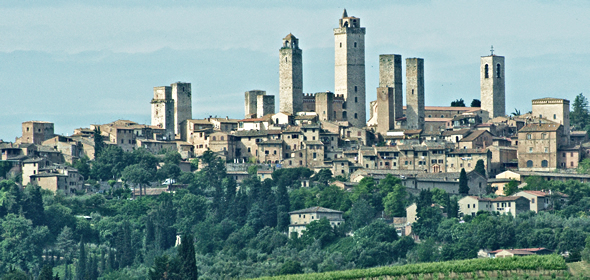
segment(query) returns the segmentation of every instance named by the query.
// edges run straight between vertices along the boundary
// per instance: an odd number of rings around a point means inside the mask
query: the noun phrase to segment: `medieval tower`
[[[424,123],[424,108],[425,104],[424,99],[424,60],[421,58],[408,58],[406,61],[406,101],[407,105],[406,114],[406,129],[423,129]]]
[[[303,110],[302,65],[302,51],[298,46],[298,40],[294,35],[290,34],[283,39],[283,45],[280,51],[280,62],[279,66],[280,84],[280,94],[279,92],[280,105],[279,112],[294,114]]]
[[[343,118],[351,123],[354,127],[362,127],[366,126],[365,89],[365,35],[366,31],[364,27],[361,27],[360,18],[352,17],[348,16],[345,9],[339,23],[339,27],[334,29],[335,45],[335,95],[343,95],[347,109],[343,113]]]
[[[497,56],[492,54],[489,56],[485,56],[481,57],[480,74],[481,96],[481,109],[485,111],[489,112],[489,117],[492,118],[500,116],[505,116],[505,85],[504,62],[504,56]]]
[[[165,136],[167,140],[174,140],[175,131],[174,114],[174,101],[172,98],[172,88],[168,86],[164,86],[160,87],[154,87],[154,96],[151,101],[152,107],[151,117],[152,116],[151,124],[165,129]]]
[[[171,84],[171,96],[174,101],[174,117],[175,133],[177,137],[180,137],[180,123],[184,121],[192,118],[192,106],[191,87],[191,83],[186,83],[179,82]]]
[[[379,108],[377,112],[377,132],[384,134],[388,131],[395,129],[395,121],[403,116],[403,100],[401,59],[401,55],[389,54],[391,55],[379,55],[379,86],[377,89],[377,107]]]

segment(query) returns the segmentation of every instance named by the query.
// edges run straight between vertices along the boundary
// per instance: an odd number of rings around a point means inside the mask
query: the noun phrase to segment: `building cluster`
[[[470,195],[483,195],[490,184],[501,190],[507,179],[495,176],[504,172],[529,172],[573,178],[580,175],[573,174],[581,159],[589,152],[586,132],[572,130],[569,123],[569,100],[557,98],[541,98],[532,101],[532,112],[517,116],[507,116],[505,110],[505,58],[492,53],[480,58],[481,107],[446,107],[425,105],[425,62],[423,58],[403,58],[398,54],[383,54],[379,56],[379,83],[376,100],[367,104],[365,80],[365,28],[361,26],[360,18],[349,16],[345,10],[334,31],[335,65],[334,92],[303,93],[303,60],[298,38],[291,34],[282,39],[279,55],[279,107],[275,109],[275,97],[262,90],[245,91],[245,118],[211,117],[193,119],[191,84],[182,82],[154,88],[151,104],[151,125],[122,120],[76,129],[71,136],[54,135],[53,123],[35,121],[23,123],[23,134],[13,143],[0,143],[3,160],[13,162],[13,171],[23,173],[23,182],[39,183],[48,180],[56,181],[54,189],[63,189],[70,192],[81,187],[80,179],[73,168],[66,168],[64,164],[85,156],[94,159],[94,138],[97,130],[106,144],[119,146],[126,152],[142,147],[156,154],[164,150],[177,150],[184,159],[197,158],[209,149],[228,162],[228,172],[239,181],[247,174],[246,169],[238,167],[247,163],[266,164],[272,168],[261,170],[261,177],[275,168],[306,167],[314,170],[329,169],[332,173],[350,179],[341,187],[346,188],[368,176],[378,179],[390,174],[399,177],[407,188],[416,191],[440,187],[450,193],[458,193],[459,172],[464,168],[469,174]],[[484,164],[486,176],[472,172],[480,159]],[[491,209],[493,202],[481,200],[483,209]],[[402,71],[405,60],[405,105]]]

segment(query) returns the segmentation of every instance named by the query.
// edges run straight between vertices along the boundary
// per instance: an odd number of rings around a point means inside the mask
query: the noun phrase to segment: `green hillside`
[[[299,279],[303,280],[312,279],[328,279],[332,280],[341,279],[442,279],[521,279],[542,277],[549,278],[569,278],[568,267],[562,257],[557,255],[548,255],[544,256],[535,256],[504,258],[487,259],[474,259],[455,261],[413,264],[400,266],[394,266],[320,273],[289,275],[258,278],[259,279],[295,279]]]

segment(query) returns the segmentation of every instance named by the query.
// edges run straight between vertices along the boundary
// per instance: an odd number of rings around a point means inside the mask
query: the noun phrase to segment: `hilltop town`
[[[586,125],[580,125],[579,112],[571,111],[569,99],[541,97],[531,100],[532,112],[506,114],[505,57],[493,53],[479,58],[481,95],[468,106],[459,98],[449,106],[426,106],[425,59],[392,54],[380,54],[377,100],[367,100],[365,77],[365,30],[359,17],[349,16],[345,9],[334,31],[334,92],[303,93],[303,51],[296,36],[288,33],[279,43],[279,99],[263,90],[249,90],[244,93],[244,119],[205,116],[193,111],[191,82],[176,82],[168,86],[155,86],[142,102],[151,104],[151,124],[118,119],[106,124],[86,124],[65,135],[56,133],[54,123],[47,121],[23,121],[21,135],[12,142],[0,142],[0,225],[23,224],[14,231],[27,236],[17,250],[25,257],[0,255],[3,263],[19,262],[19,269],[37,276],[41,264],[59,268],[68,280],[73,278],[70,265],[76,264],[76,275],[112,275],[111,279],[128,278],[134,273],[154,280],[174,272],[184,279],[197,279],[196,266],[204,268],[205,279],[252,277],[362,268],[402,263],[560,253],[571,261],[590,258],[588,210],[590,206],[590,173],[588,128],[590,115],[585,107]],[[0,236],[1,248],[15,247],[22,241]],[[85,242],[98,245],[88,247],[93,257],[86,263]],[[0,264],[0,273],[17,273],[13,268]],[[584,107],[584,97],[580,93],[573,106]],[[79,241],[78,259],[72,248]],[[220,263],[229,264],[223,269],[215,268]],[[535,222],[547,218],[553,222]],[[171,253],[176,245],[179,253]]]
[[[499,194],[503,194],[503,184],[512,178],[536,175],[552,180],[578,179],[585,182],[589,177],[574,173],[587,151],[587,132],[570,128],[570,100],[548,97],[532,100],[532,112],[520,115],[507,115],[505,108],[505,57],[492,54],[480,58],[481,99],[468,108],[464,105],[447,107],[425,105],[424,58],[405,58],[406,105],[403,101],[402,54],[384,54],[379,56],[379,84],[376,101],[371,101],[368,122],[365,80],[365,30],[359,17],[349,16],[345,10],[334,31],[335,45],[335,92],[303,93],[303,52],[299,47],[299,40],[291,33],[281,40],[279,68],[280,78],[279,108],[275,108],[275,97],[262,90],[245,91],[245,119],[215,118],[211,117],[193,118],[191,83],[180,82],[154,88],[151,104],[152,124],[142,124],[127,120],[118,120],[105,124],[92,124],[88,127],[76,129],[70,136],[55,135],[53,123],[42,121],[27,121],[22,124],[22,135],[13,143],[1,142],[2,160],[13,163],[9,173],[22,173],[22,184],[35,183],[49,189],[72,193],[83,188],[84,179],[78,176],[75,169],[62,167],[57,170],[43,170],[46,165],[70,163],[82,157],[94,160],[97,131],[106,145],[115,145],[126,151],[143,148],[155,154],[168,150],[177,150],[185,161],[200,157],[208,149],[227,162],[228,172],[239,182],[248,175],[245,166],[249,164],[265,164],[270,169],[298,167],[310,168],[315,172],[325,169],[354,183],[367,176],[377,178],[390,174],[402,178],[405,186],[418,190],[436,187],[454,194],[459,193],[458,174],[463,169],[470,175],[479,161],[483,161],[486,174],[470,181],[469,195],[481,195],[489,192],[488,184]],[[67,175],[66,180],[56,180],[61,175]]]

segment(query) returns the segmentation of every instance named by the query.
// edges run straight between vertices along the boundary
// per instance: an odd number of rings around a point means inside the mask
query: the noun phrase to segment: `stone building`
[[[192,96],[191,83],[178,82],[171,84],[171,96],[174,101],[174,126],[176,138],[180,138],[180,124],[184,121],[188,119],[192,119]]]
[[[379,86],[377,89],[377,106],[382,109],[377,111],[377,132],[383,134],[390,130],[396,129],[395,124],[396,120],[403,117],[403,99],[402,82],[401,55],[379,55]]]
[[[562,145],[563,126],[556,123],[531,123],[522,128],[518,133],[518,164],[519,170],[528,171],[549,171],[554,170],[559,167],[558,158],[558,150]]]
[[[459,207],[459,213],[460,217],[469,216],[475,216],[478,211],[495,212],[502,214],[511,214],[514,218],[519,214],[526,212],[530,210],[530,202],[527,198],[520,196],[499,197],[491,199],[489,198],[484,198],[473,196],[466,196],[458,201]]]
[[[257,112],[256,116],[257,118],[261,118],[269,114],[274,114],[275,112],[275,99],[274,95],[258,95],[257,98]]]
[[[407,106],[406,113],[406,129],[423,129],[424,125],[424,110],[425,106],[424,95],[424,60],[421,58],[408,58],[406,61],[406,102]]]
[[[172,88],[167,86],[163,86],[161,87],[154,87],[154,96],[151,102],[152,106],[151,119],[151,125],[159,127],[165,129],[165,140],[173,140],[175,137],[176,127],[174,117],[175,116],[174,111],[174,101],[172,98]]]
[[[335,47],[335,94],[343,96],[346,103],[346,113],[344,119],[349,121],[355,127],[366,127],[366,110],[365,106],[366,102],[365,75],[365,28],[360,26],[360,18],[352,17],[348,16],[345,9],[342,17],[339,21],[339,27],[334,29]]]
[[[541,118],[545,118],[549,121],[557,123],[563,126],[564,137],[569,138],[570,132],[570,104],[569,100],[557,98],[542,98],[532,100],[532,113],[533,117]]]
[[[505,116],[505,87],[504,56],[498,56],[491,54],[493,55],[481,57],[480,74],[481,98],[481,108],[489,113],[490,118]]]
[[[303,87],[302,64],[302,51],[298,45],[298,39],[290,33],[283,40],[283,45],[280,50],[280,55],[279,72],[280,80],[279,84],[280,90],[279,96],[280,100],[279,112],[287,113],[292,115],[303,110]]]
[[[53,137],[54,137],[54,124],[50,122],[40,121],[28,121],[22,123],[22,136],[20,139],[20,143],[30,143],[39,145],[44,141]]]
[[[327,219],[332,227],[340,226],[345,221],[342,217],[343,212],[322,207],[318,206],[295,211],[289,212],[290,218],[289,233],[290,237],[294,232],[299,238],[307,225],[313,221],[319,220],[323,218]]]

